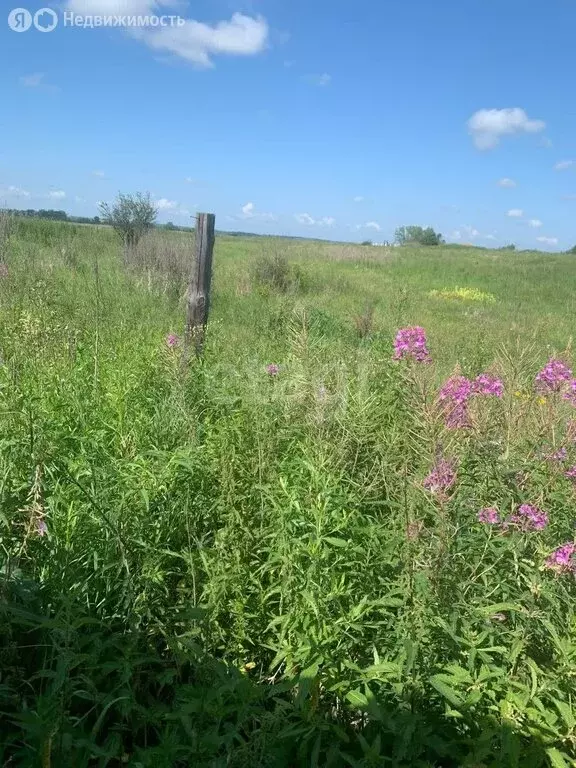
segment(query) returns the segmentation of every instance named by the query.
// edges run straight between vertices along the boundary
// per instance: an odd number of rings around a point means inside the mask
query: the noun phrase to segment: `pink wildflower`
[[[456,478],[455,464],[454,460],[439,459],[423,482],[423,487],[433,493],[443,494],[454,485]]]
[[[36,533],[41,537],[45,536],[48,532],[48,528],[46,523],[43,518],[38,518],[36,525]]]
[[[266,366],[266,370],[269,375],[269,376],[274,377],[278,375],[279,371],[279,367],[276,363],[271,363]]]
[[[564,472],[565,477],[573,481],[576,481],[576,466],[573,466]]]
[[[556,451],[551,454],[547,457],[550,461],[559,462],[566,460],[568,453],[566,447],[561,447]]]
[[[489,395],[498,397],[502,397],[504,389],[503,383],[500,379],[485,373],[483,373],[476,378],[472,385],[472,394]]]
[[[479,522],[490,525],[495,525],[500,523],[500,517],[499,513],[497,509],[492,507],[481,509],[478,513],[478,518]]]
[[[166,336],[166,343],[169,348],[172,349],[176,348],[179,344],[179,340],[178,336],[172,333]]]
[[[551,358],[543,369],[536,376],[536,389],[543,394],[547,394],[561,391],[565,384],[572,379],[572,371],[568,368],[564,362],[558,359]]]
[[[516,527],[520,530],[526,532],[536,530],[542,530],[548,523],[548,515],[537,507],[529,504],[521,504],[517,512],[509,517],[505,524],[507,526],[511,525]]]
[[[411,357],[418,362],[429,362],[431,358],[427,345],[426,333],[423,327],[417,326],[405,328],[398,330],[394,344],[394,359],[398,360]]]
[[[576,573],[576,559],[575,555],[576,551],[576,544],[573,542],[568,542],[557,548],[546,560],[546,567],[561,573],[568,572]]]
[[[465,376],[456,375],[449,378],[441,388],[439,394],[439,399],[442,401],[450,400],[457,404],[461,404],[466,402],[471,393],[472,388],[472,384]]]
[[[567,400],[571,405],[576,406],[576,379],[572,379],[569,383],[569,387],[568,391],[563,394],[563,399]]]

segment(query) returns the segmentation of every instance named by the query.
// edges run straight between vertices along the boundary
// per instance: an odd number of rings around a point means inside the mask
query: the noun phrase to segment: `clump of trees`
[[[412,225],[398,227],[395,232],[395,241],[400,245],[410,245],[437,246],[444,243],[444,239],[440,233],[436,233],[432,227],[424,228],[420,226]]]
[[[149,193],[137,193],[133,195],[119,193],[114,203],[100,203],[99,207],[103,223],[109,224],[114,230],[122,241],[125,261],[127,261],[130,252],[138,243],[144,234],[155,226],[157,214],[157,209],[151,200]]]

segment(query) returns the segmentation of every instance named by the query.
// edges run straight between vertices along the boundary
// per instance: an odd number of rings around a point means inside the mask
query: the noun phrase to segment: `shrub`
[[[254,262],[251,269],[251,278],[253,283],[261,288],[281,293],[306,291],[308,281],[305,272],[297,265],[290,264],[286,256],[282,254],[273,254],[271,255],[264,255]]]

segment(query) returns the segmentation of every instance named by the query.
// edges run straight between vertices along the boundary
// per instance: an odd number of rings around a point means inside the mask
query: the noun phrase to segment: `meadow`
[[[182,365],[185,292],[192,250],[191,234],[156,231],[138,246],[127,265],[111,229],[17,218],[0,231],[0,764],[20,768],[181,767],[414,766],[421,768],[576,766],[576,652],[574,512],[576,487],[576,384],[571,375],[576,292],[576,255],[445,247],[389,248],[219,236],[216,241],[211,314],[204,357]]]

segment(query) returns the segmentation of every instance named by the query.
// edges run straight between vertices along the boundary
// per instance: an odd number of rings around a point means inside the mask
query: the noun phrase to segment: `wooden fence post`
[[[208,213],[198,213],[196,217],[194,260],[187,296],[187,312],[184,345],[184,359],[188,359],[192,343],[194,346],[196,355],[200,356],[202,352],[210,305],[210,295],[215,224],[215,215]]]

